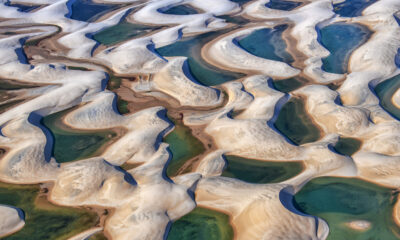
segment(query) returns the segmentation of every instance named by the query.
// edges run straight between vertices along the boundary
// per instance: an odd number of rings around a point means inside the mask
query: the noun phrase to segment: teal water
[[[362,15],[362,11],[369,6],[377,1],[378,0],[347,0],[340,3],[334,4],[333,3],[334,12],[339,15],[343,17],[355,17],[360,16]]]
[[[297,89],[303,86],[305,86],[308,82],[308,80],[304,78],[299,76],[297,76],[287,79],[277,80],[273,80],[273,84],[274,88],[281,92],[288,93]]]
[[[172,157],[167,167],[167,175],[170,177],[177,175],[181,168],[186,162],[188,160],[202,153],[205,149],[205,148],[202,142],[193,136],[190,128],[185,126],[181,121],[174,121],[175,127],[173,131],[171,132],[164,138],[164,142],[169,143],[169,150],[171,151]]]
[[[335,150],[339,153],[343,155],[347,155],[350,156],[352,155],[359,150],[362,144],[363,143],[359,140],[354,138],[348,138],[340,137],[339,140],[334,147]]]
[[[105,130],[93,131],[72,129],[62,123],[62,117],[68,113],[71,109],[61,111],[47,116],[42,119],[42,123],[52,134],[54,142],[53,145],[53,155],[59,163],[68,162],[77,160],[97,156],[101,154],[102,147],[111,142],[116,140],[117,134],[110,130]]]
[[[246,76],[244,74],[231,72],[225,70],[219,69],[205,62],[201,57],[201,49],[207,42],[211,41],[216,38],[222,34],[227,32],[229,30],[223,30],[225,31],[211,32],[192,37],[188,37],[181,40],[175,43],[156,49],[156,52],[165,57],[180,56],[184,56],[188,58],[188,63],[190,70],[191,75],[199,82],[207,86],[213,86],[217,85],[233,80]]]
[[[10,240],[42,240],[46,239],[63,240],[73,236],[94,226],[98,223],[99,219],[96,213],[83,209],[62,207],[49,203],[44,196],[38,197],[40,189],[38,185],[15,185],[3,183],[0,183],[0,204],[14,206],[23,210],[25,215],[25,226],[19,231],[9,236],[1,239]]]
[[[267,7],[273,9],[288,11],[292,10],[295,8],[296,8],[303,4],[300,2],[291,1],[281,0],[270,0],[269,2],[264,5]]]
[[[293,97],[288,102],[284,104],[279,113],[276,121],[274,125],[279,131],[294,143],[298,145],[316,141],[321,137],[320,129],[313,123],[312,119],[308,114],[304,106],[304,102],[301,98]]]
[[[70,13],[66,16],[72,19],[82,21],[89,22],[93,22],[95,21],[105,14],[112,11],[117,9],[120,6],[116,4],[107,4],[97,3],[92,0],[77,0],[72,3],[72,4],[70,8]]]
[[[393,116],[399,120],[400,120],[400,109],[395,106],[392,102],[392,98],[394,94],[400,87],[400,75],[396,76],[382,82],[375,87],[375,91],[380,101],[380,105],[388,112]]]
[[[159,9],[157,10],[160,12],[165,14],[182,15],[186,15],[197,14],[198,12],[197,10],[192,7],[191,7],[188,5],[182,4],[184,5],[179,5],[171,7],[167,7]]]
[[[298,162],[281,162],[265,161],[249,159],[244,158],[236,156],[226,156],[227,166],[223,171],[222,176],[226,177],[235,178],[246,182],[253,183],[275,183],[284,181],[293,177],[300,173],[302,171],[303,167],[302,163]]]
[[[219,212],[204,208],[196,207],[193,211],[179,219],[173,223],[167,237],[168,240],[233,240],[233,230],[230,224],[229,220],[229,216]]]
[[[287,46],[285,42],[282,38],[282,33],[287,29],[288,25],[280,25],[273,28],[265,28],[253,31],[251,34],[237,41],[238,45],[250,53],[256,56],[272,60],[285,62],[290,64],[294,61],[292,57],[286,50]]]
[[[396,225],[392,216],[393,207],[397,197],[397,192],[356,178],[347,178],[321,177],[313,180],[306,184],[294,197],[294,205],[302,212],[319,217],[327,221],[330,229],[328,240],[389,240],[400,239],[400,229]],[[365,231],[357,231],[348,227],[346,223],[355,220],[363,220],[371,222],[371,228]]]
[[[94,40],[104,45],[112,45],[134,38],[140,37],[145,35],[151,32],[156,30],[161,29],[161,27],[149,26],[137,24],[130,23],[126,21],[123,21],[115,25],[100,31],[96,33],[92,36]]]
[[[357,24],[335,23],[322,28],[319,32],[319,40],[321,43],[331,54],[327,57],[322,59],[322,70],[333,73],[342,74],[347,72],[348,64],[349,59],[352,52],[368,40],[372,33],[365,27],[361,25]]]

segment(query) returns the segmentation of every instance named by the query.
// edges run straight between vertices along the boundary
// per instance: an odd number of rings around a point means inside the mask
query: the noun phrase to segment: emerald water
[[[334,147],[335,150],[339,153],[343,155],[346,155],[350,156],[352,155],[359,150],[362,144],[363,143],[359,140],[354,138],[346,138],[340,137],[339,140]]]
[[[114,140],[117,136],[117,134],[110,130],[101,130],[97,131],[73,129],[63,124],[62,119],[71,109],[61,111],[47,116],[42,119],[42,123],[52,134],[54,142],[53,145],[53,155],[59,163],[68,162],[91,157],[97,156],[102,153],[98,151],[108,142]]]
[[[97,3],[92,0],[77,0],[72,3],[69,7],[70,12],[65,16],[75,20],[76,20],[88,22],[93,22],[95,21],[105,14],[112,11],[117,9],[120,6],[116,4],[105,4]]]
[[[94,213],[83,209],[62,207],[50,203],[44,196],[38,197],[40,190],[39,185],[16,185],[0,183],[0,204],[14,206],[23,210],[25,215],[25,226],[19,231],[2,239],[11,240],[41,240],[46,239],[63,240],[95,226],[99,222],[99,217]]]
[[[319,128],[313,123],[312,118],[308,114],[305,108],[303,99],[296,97],[292,97],[288,102],[284,104],[280,111],[276,121],[274,125],[278,130],[295,144],[300,145],[306,143],[317,141],[321,136]]]
[[[244,158],[236,156],[226,156],[227,166],[223,171],[222,176],[234,178],[251,183],[275,183],[284,181],[293,177],[300,173],[303,169],[303,165],[299,162],[281,162],[265,161],[249,159]]]
[[[269,2],[264,5],[267,7],[273,9],[288,11],[293,10],[293,9],[298,7],[303,4],[302,3],[302,2],[289,1],[283,0],[270,0]]]
[[[244,74],[231,72],[225,70],[219,69],[205,62],[201,57],[201,48],[208,42],[227,32],[227,30],[222,31],[205,33],[198,36],[184,38],[181,40],[172,44],[156,49],[156,52],[165,57],[180,56],[184,56],[188,58],[188,63],[190,70],[191,75],[199,82],[207,86],[212,86],[221,84],[225,82],[237,79],[245,76]]]
[[[228,215],[209,209],[198,207],[196,207],[193,211],[179,219],[173,223],[167,237],[168,240],[233,240],[233,230],[230,224]]]
[[[168,7],[158,9],[158,11],[165,14],[182,15],[186,15],[197,14],[198,12],[197,10],[192,7],[189,6],[189,5],[181,4],[183,5],[171,6],[173,7],[167,6]]]
[[[327,57],[322,59],[322,70],[333,73],[342,74],[347,72],[348,64],[349,59],[352,52],[368,40],[372,33],[366,27],[359,24],[335,23],[320,29],[319,34],[319,40],[321,43],[331,54]]]
[[[340,3],[333,4],[334,12],[339,15],[343,17],[355,17],[360,16],[362,15],[362,11],[369,6],[377,1],[378,0],[347,0]]]
[[[282,33],[287,29],[288,25],[280,25],[273,28],[264,28],[254,31],[250,34],[242,39],[238,39],[237,44],[248,52],[256,56],[272,60],[285,62],[289,64],[293,62],[293,58],[286,50],[287,46],[285,42],[282,38]]]
[[[400,87],[400,75],[396,76],[382,82],[375,87],[375,91],[380,101],[380,105],[388,112],[393,116],[399,120],[400,120],[400,109],[395,106],[392,102],[392,98],[395,93]]]
[[[396,201],[397,193],[392,189],[385,188],[359,179],[353,178],[322,177],[313,180],[306,184],[294,197],[293,201],[296,208],[302,212],[319,217],[327,221],[330,229],[328,240],[369,240],[376,239],[385,240],[400,239],[400,230],[396,225],[392,216],[393,207]],[[355,220],[363,220],[368,221],[372,224],[370,228],[364,231],[358,231],[350,228],[345,224]]]
[[[193,136],[190,128],[186,127],[181,121],[174,121],[175,126],[174,130],[167,135],[164,139],[164,143],[165,142],[169,144],[169,148],[172,154],[172,158],[169,163],[167,167],[167,175],[171,177],[176,175],[180,169],[185,163],[188,160],[202,153],[205,149],[202,142]]]
[[[281,92],[288,93],[297,89],[307,84],[308,80],[304,78],[299,76],[296,76],[291,78],[279,80],[273,80],[273,84],[274,88]]]
[[[140,37],[150,32],[155,31],[162,28],[161,27],[149,26],[144,25],[140,24],[136,24],[130,23],[125,20],[116,25],[109,27],[98,32],[92,35],[93,39],[100,43],[104,45],[111,45],[119,43],[132,38]]]

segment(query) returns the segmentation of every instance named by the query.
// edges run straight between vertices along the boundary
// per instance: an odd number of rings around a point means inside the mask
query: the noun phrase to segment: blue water
[[[40,7],[42,5],[26,5],[22,4],[12,3],[8,0],[5,4],[7,6],[14,7],[18,8],[18,11],[23,12],[29,12],[35,9]]]
[[[209,64],[204,61],[201,57],[201,48],[208,42],[214,39],[220,35],[227,32],[225,31],[220,31],[218,32],[211,32],[200,35],[195,37],[191,37],[185,38],[175,43],[156,49],[156,52],[165,57],[178,56],[184,56],[188,58],[188,63],[190,70],[191,75],[199,82],[207,86],[212,86],[217,85],[246,76],[244,74],[231,72],[220,69]]]
[[[327,239],[332,240],[390,240],[399,239],[400,229],[395,223],[392,216],[393,207],[395,203],[398,193],[392,189],[385,188],[356,178],[347,178],[321,177],[313,180],[306,184],[294,197],[294,205],[302,212],[322,218],[328,223],[330,232]],[[345,224],[355,220],[362,220],[371,222],[371,228],[365,231],[354,231]]]
[[[375,91],[380,101],[380,105],[388,112],[393,116],[399,120],[400,120],[400,109],[395,106],[392,102],[392,98],[394,94],[400,87],[400,75],[391,78],[379,84],[375,87]]]
[[[334,12],[339,15],[343,17],[354,17],[361,16],[362,11],[369,6],[377,1],[378,0],[347,0],[341,3],[333,4]]]
[[[357,24],[335,23],[320,29],[319,41],[331,54],[327,57],[322,59],[322,69],[327,72],[342,74],[347,72],[349,58],[352,52],[368,40],[372,33],[365,27],[361,25]]]
[[[70,8],[70,13],[65,16],[75,20],[76,20],[88,22],[93,22],[95,21],[105,14],[113,10],[117,9],[120,5],[112,4],[104,4],[96,3],[91,0],[77,0],[72,3],[72,4]]]
[[[273,28],[265,28],[253,31],[251,34],[241,39],[236,42],[239,46],[247,51],[252,54],[259,57],[272,60],[285,62],[290,64],[294,61],[292,57],[286,50],[287,46],[285,42],[282,38],[283,31],[287,29],[287,25],[280,25]]]
[[[289,1],[283,0],[270,0],[270,2],[266,3],[265,6],[269,8],[274,9],[288,11],[292,10],[297,7],[303,4],[300,2]]]
[[[185,5],[177,5],[179,6],[167,7],[158,9],[158,11],[165,14],[182,15],[186,15],[197,14],[198,12],[197,10],[189,6]]]

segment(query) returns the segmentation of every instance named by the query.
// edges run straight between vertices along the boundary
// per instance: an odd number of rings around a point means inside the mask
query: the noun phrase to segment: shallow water
[[[107,240],[107,239],[103,233],[104,232],[99,232],[101,233],[97,233],[89,237],[87,240]]]
[[[136,24],[130,23],[126,21],[123,21],[115,25],[107,28],[103,30],[98,32],[92,36],[94,40],[104,45],[113,45],[133,38],[137,38],[145,35],[151,32],[162,28],[163,27],[148,26],[140,24]]]
[[[368,40],[372,33],[365,27],[361,25],[357,24],[335,23],[322,28],[319,32],[319,41],[331,54],[327,57],[322,59],[322,69],[327,72],[342,74],[347,72],[348,64],[349,59],[352,52]]]
[[[399,120],[400,120],[400,109],[395,106],[392,102],[392,98],[395,93],[400,87],[400,75],[396,76],[382,82],[375,87],[375,91],[380,101],[380,105],[388,112],[393,116]]]
[[[308,82],[308,80],[304,78],[298,76],[287,79],[277,80],[273,80],[273,84],[274,88],[281,92],[288,93],[297,89],[301,87],[306,85]]]
[[[229,240],[233,239],[233,230],[229,222],[229,216],[219,212],[204,208],[196,207],[193,211],[174,222],[172,225],[167,238],[169,240]]]
[[[44,197],[37,198],[40,190],[39,185],[15,185],[0,183],[0,204],[14,206],[23,210],[25,215],[25,226],[19,231],[2,239],[13,240],[32,240],[55,239],[60,240],[65,239],[95,226],[99,219],[97,214],[84,209],[62,207],[52,204]]]
[[[299,162],[281,162],[265,161],[249,159],[244,158],[236,156],[226,156],[227,166],[223,171],[222,176],[234,178],[251,183],[275,183],[287,180],[295,176],[301,172],[304,166]]]
[[[18,8],[18,11],[23,12],[29,12],[40,7],[41,5],[23,4],[14,3],[6,2],[5,5],[7,6],[14,7]]]
[[[53,145],[53,155],[59,163],[68,162],[97,156],[101,154],[98,150],[108,142],[114,140],[117,136],[117,134],[110,130],[105,130],[93,131],[73,129],[62,123],[62,117],[72,109],[62,111],[47,116],[42,119],[42,123],[52,134],[54,142]]]
[[[193,136],[190,128],[186,127],[181,121],[174,121],[175,126],[174,130],[167,135],[164,139],[164,143],[165,142],[169,144],[169,149],[172,154],[172,158],[169,163],[167,167],[167,175],[171,177],[176,175],[180,169],[185,163],[188,160],[202,153],[205,149],[202,142]]]
[[[318,127],[313,123],[312,119],[305,110],[304,102],[301,98],[292,97],[288,102],[284,104],[280,112],[274,125],[280,132],[294,143],[298,145],[316,141],[321,137],[320,131]]]
[[[334,12],[339,15],[343,17],[355,17],[360,16],[362,15],[362,11],[370,5],[376,2],[378,0],[347,0],[340,3],[334,4],[333,3]]]
[[[97,3],[92,0],[77,0],[72,3],[72,4],[70,8],[70,13],[66,16],[72,19],[82,21],[89,22],[93,22],[95,21],[105,14],[120,7],[119,5],[113,4],[105,4]]]
[[[272,60],[285,62],[290,64],[294,61],[292,57],[286,50],[287,46],[285,42],[282,38],[282,34],[285,29],[287,29],[287,25],[280,25],[273,28],[264,28],[254,31],[249,35],[237,41],[237,44],[248,52],[256,56]]]
[[[181,4],[183,5],[172,6],[174,7],[169,7],[158,9],[158,11],[165,14],[182,15],[187,15],[196,14],[199,12],[194,8],[189,6],[189,5]]]
[[[208,42],[227,32],[225,29],[225,31],[211,32],[199,35],[200,36],[185,38],[175,43],[156,49],[156,50],[160,55],[165,57],[180,56],[184,56],[188,58],[188,63],[190,70],[191,75],[199,82],[207,86],[212,86],[217,85],[246,76],[240,73],[236,73],[220,69],[209,64],[204,61],[201,57],[201,48]]]
[[[283,0],[270,0],[269,2],[264,5],[267,7],[273,9],[288,11],[292,10],[301,5],[303,4],[300,2],[289,1]]]
[[[392,189],[384,188],[374,184],[354,178],[345,178],[323,177],[312,180],[306,184],[301,191],[296,194],[294,198],[294,203],[297,208],[304,213],[320,217],[327,221],[330,229],[328,240],[341,240],[345,239],[360,240],[382,239],[386,240],[399,239],[400,229],[396,226],[392,216],[392,212],[395,202],[397,194]],[[365,231],[359,231],[353,230],[346,225],[349,221],[364,220],[372,223],[371,228]]]
[[[339,153],[343,155],[346,155],[350,156],[352,155],[359,150],[362,144],[363,143],[359,140],[354,138],[346,138],[340,137],[339,140],[334,147],[335,150]]]

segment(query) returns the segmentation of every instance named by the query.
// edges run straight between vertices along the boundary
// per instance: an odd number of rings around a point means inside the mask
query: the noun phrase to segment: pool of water
[[[306,85],[308,82],[308,80],[302,77],[298,76],[287,79],[277,80],[273,80],[273,84],[274,88],[281,92],[288,93],[297,89],[301,87]]]
[[[54,142],[53,145],[53,155],[59,163],[67,162],[98,156],[102,153],[101,148],[111,141],[116,141],[117,134],[110,130],[105,130],[93,131],[73,129],[63,124],[62,117],[66,115],[71,109],[62,111],[47,116],[42,119],[42,123],[52,134]]]
[[[61,207],[48,202],[44,196],[38,197],[40,189],[38,185],[15,185],[0,183],[0,204],[14,206],[23,210],[25,215],[25,226],[19,231],[2,239],[11,240],[35,240],[52,239],[63,240],[95,226],[99,222],[99,217],[94,213],[84,209]]]
[[[395,93],[400,87],[400,75],[396,76],[382,82],[375,87],[375,91],[380,101],[380,105],[388,112],[393,116],[399,120],[400,120],[400,109],[395,106],[392,102],[392,98]]]
[[[197,207],[193,211],[179,219],[173,223],[167,237],[168,240],[233,240],[233,230],[230,224],[229,220],[229,216],[220,212],[214,211],[209,209]]]
[[[362,15],[362,11],[369,6],[377,1],[378,0],[347,0],[340,3],[334,4],[333,3],[334,12],[339,15],[343,17],[355,17],[360,16]]]
[[[72,19],[82,21],[89,22],[93,22],[100,18],[102,16],[111,11],[115,10],[122,6],[115,4],[107,4],[97,3],[92,0],[75,0],[70,7],[70,12],[65,16]]]
[[[96,33],[92,35],[93,39],[100,43],[104,45],[112,45],[134,38],[143,36],[151,32],[161,29],[163,27],[149,26],[140,24],[136,24],[130,23],[124,20],[116,25],[107,28]]]
[[[335,150],[339,153],[343,155],[347,155],[350,156],[352,155],[359,150],[362,144],[363,143],[359,140],[354,138],[348,138],[340,137],[339,140],[334,147]]]
[[[292,57],[286,50],[287,46],[285,42],[282,38],[282,33],[287,29],[288,25],[280,25],[273,28],[264,28],[254,31],[249,35],[243,38],[237,40],[237,44],[248,52],[256,56],[272,60],[284,62],[289,64],[294,61]]]
[[[223,171],[222,176],[239,179],[251,183],[275,183],[284,181],[293,177],[300,173],[302,171],[303,167],[302,163],[298,162],[277,162],[248,159],[236,156],[226,156],[227,166]]]
[[[270,0],[269,2],[264,5],[267,7],[273,9],[288,11],[292,10],[298,7],[303,4],[300,2],[289,1],[283,0]]]
[[[180,56],[184,56],[188,58],[188,63],[190,70],[191,75],[199,82],[207,86],[212,86],[217,85],[233,80],[246,76],[244,74],[232,72],[220,69],[209,64],[204,61],[201,57],[201,48],[208,42],[227,32],[229,30],[222,30],[224,31],[211,32],[192,37],[188,37],[181,40],[175,43],[156,49],[156,50],[160,55],[165,57]]]
[[[104,232],[99,232],[101,233],[97,233],[89,237],[87,240],[107,240],[107,239],[103,233]]]
[[[320,42],[331,54],[327,57],[322,59],[322,69],[327,72],[342,74],[347,72],[348,64],[349,59],[352,52],[368,40],[372,33],[365,27],[361,25],[357,24],[335,23],[322,28],[319,32],[319,37],[318,39]]]
[[[197,14],[198,12],[195,8],[188,6],[190,5],[183,4],[181,5],[179,5],[170,7],[170,6],[163,8],[158,9],[158,11],[165,14],[182,15],[186,15]]]
[[[294,143],[298,145],[316,141],[320,139],[321,135],[320,131],[316,124],[312,120],[305,109],[304,102],[301,98],[293,97],[288,102],[284,104],[280,112],[274,125],[279,131]]]
[[[164,138],[164,142],[169,143],[169,148],[172,154],[172,158],[169,163],[167,169],[167,175],[171,177],[176,175],[181,168],[185,163],[188,160],[202,153],[205,149],[203,143],[192,135],[191,129],[187,127],[180,121],[174,121],[175,127],[173,131],[171,132]]]
[[[5,4],[6,6],[15,7],[16,7],[18,11],[23,12],[29,12],[40,7],[41,5],[26,4],[12,3],[10,1],[6,1]]]
[[[397,197],[397,193],[391,189],[386,188],[355,178],[344,178],[325,177],[315,179],[306,184],[301,191],[296,194],[293,201],[295,206],[302,212],[322,218],[327,221],[330,229],[328,240],[341,240],[345,239],[360,240],[382,239],[389,240],[399,239],[400,234],[400,230],[396,225],[392,216],[393,207]],[[348,227],[346,223],[357,220],[370,221],[371,227],[363,231],[355,230]]]

